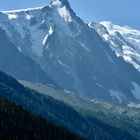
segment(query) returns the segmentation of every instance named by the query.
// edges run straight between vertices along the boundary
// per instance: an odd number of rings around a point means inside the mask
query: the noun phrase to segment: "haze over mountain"
[[[20,135],[24,139],[47,139],[67,139],[76,140],[85,138],[89,140],[140,140],[140,52],[140,31],[124,25],[118,25],[109,21],[103,21],[99,23],[94,22],[86,22],[73,11],[68,0],[52,0],[50,4],[42,7],[8,11],[4,11],[0,12],[0,110],[1,114],[0,125],[0,138],[8,139],[13,135],[13,139],[19,140]]]
[[[46,140],[50,139],[53,140],[60,139],[66,139],[77,140],[81,138],[69,132],[73,132],[82,136],[83,136],[89,140],[116,140],[120,139],[135,140],[139,139],[139,133],[138,133],[140,129],[139,124],[140,119],[133,119],[138,116],[136,115],[133,107],[127,110],[128,113],[133,114],[132,112],[134,111],[134,116],[129,115],[125,117],[124,113],[121,115],[118,114],[118,119],[114,118],[113,112],[108,112],[100,113],[88,110],[88,105],[90,108],[90,102],[84,107],[87,107],[83,109],[78,105],[74,105],[70,106],[63,102],[63,98],[59,101],[50,97],[50,96],[35,91],[30,89],[23,86],[10,76],[0,71],[0,113],[1,111],[0,120],[0,129],[1,127],[0,137],[3,139],[11,139],[15,140],[24,139],[38,139],[43,138],[41,139]],[[62,90],[58,92],[54,87],[47,87],[53,89],[54,93],[46,90],[47,93],[58,94],[64,94]],[[81,104],[82,99],[76,96],[70,95],[69,101],[72,97],[76,100]],[[17,103],[15,104],[20,105],[23,107],[16,106],[12,102]],[[93,103],[92,110],[96,109]],[[38,115],[44,118],[44,119],[37,117]],[[31,113],[25,111],[25,109],[31,112]],[[66,98],[68,93],[65,93]],[[128,128],[130,124],[132,127]],[[47,122],[44,120],[46,118]],[[51,126],[50,122],[53,124]],[[67,129],[62,129],[65,127]],[[110,124],[113,122],[113,125]],[[58,127],[55,126],[62,126]]]
[[[104,41],[97,31],[92,29],[78,17],[76,15],[71,8],[67,0],[53,0],[48,6],[37,8],[22,10],[2,12],[0,14],[0,27],[5,31],[10,42],[15,45],[19,53],[29,58],[37,64],[37,68],[41,68],[42,71],[47,75],[60,87],[65,90],[73,91],[82,96],[92,99],[96,98],[108,101],[125,102],[127,103],[132,102],[136,102],[136,103],[140,101],[139,93],[138,93],[140,82],[140,73],[131,65],[125,62],[123,58],[117,57],[115,53],[110,49],[109,44]],[[17,68],[19,67],[13,68],[13,69],[18,72],[22,69],[28,66],[25,62],[24,67]],[[5,68],[10,74],[12,74],[11,69]],[[13,75],[16,78],[22,80],[22,77],[18,77],[17,75]],[[1,57],[0,61],[2,62],[5,60]],[[8,62],[12,64],[12,58]],[[5,44],[0,47],[4,48]],[[15,57],[19,60],[18,56]],[[3,65],[0,68],[3,69]]]

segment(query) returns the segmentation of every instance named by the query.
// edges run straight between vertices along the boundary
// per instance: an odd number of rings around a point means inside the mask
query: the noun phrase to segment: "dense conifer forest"
[[[35,116],[37,115],[32,114],[24,109],[20,106],[13,104],[15,103],[10,103],[10,102],[0,97],[0,139],[3,140],[84,140],[84,139],[77,135],[71,133],[67,130],[63,128],[55,126],[51,123],[48,121],[47,121],[41,117]]]

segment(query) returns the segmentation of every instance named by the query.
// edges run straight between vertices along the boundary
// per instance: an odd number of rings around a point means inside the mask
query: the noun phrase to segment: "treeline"
[[[5,99],[4,100],[1,96],[0,98],[0,139],[3,140],[81,140],[85,139],[77,135],[72,133],[65,129],[60,127],[54,126],[53,124],[46,120],[41,117],[39,117],[27,111],[20,106],[16,105],[13,103],[11,103]]]
[[[73,132],[82,136],[90,140],[119,140],[117,139],[124,140],[136,140],[135,135],[132,136],[126,129],[119,128],[115,126],[107,125],[111,123],[104,123],[105,117],[101,114],[98,116],[102,117],[102,120],[88,112],[82,113],[82,110],[78,112],[71,107],[59,101],[47,96],[40,94],[37,92],[24,87],[11,77],[0,71],[0,97],[4,97],[9,101],[15,102],[23,107],[17,106],[15,108],[15,105],[10,103],[6,104],[2,101],[0,105],[1,110],[0,115],[0,140],[19,140],[17,139],[24,140],[32,139],[35,140],[53,140],[57,139],[66,140],[70,140],[81,139],[80,137],[71,133]],[[22,107],[35,114],[39,114],[48,121],[43,120],[40,116],[38,120],[38,117],[24,110]],[[111,117],[107,116],[109,122],[116,123],[120,126],[119,122]],[[61,127],[56,127],[49,123],[48,122],[52,122],[55,126],[56,125]],[[67,130],[63,129],[62,127],[69,129]],[[134,132],[136,132],[134,128]]]

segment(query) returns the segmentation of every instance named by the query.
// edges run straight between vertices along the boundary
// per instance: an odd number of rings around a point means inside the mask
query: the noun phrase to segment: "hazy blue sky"
[[[83,19],[89,21],[100,21],[107,20],[112,21],[115,23],[127,25],[135,28],[140,29],[140,0],[69,0],[71,6],[77,14],[79,16]],[[49,4],[51,0],[1,0],[0,3],[0,10],[7,10],[32,7],[37,7]]]

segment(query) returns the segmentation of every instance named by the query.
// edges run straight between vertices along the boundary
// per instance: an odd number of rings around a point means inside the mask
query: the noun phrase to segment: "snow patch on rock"
[[[60,60],[58,58],[58,63],[63,66],[67,68],[70,68]]]
[[[103,86],[101,84],[97,83],[96,84],[97,86],[101,88],[103,88]]]
[[[72,18],[69,11],[65,5],[64,6],[60,0],[55,0],[51,3],[50,7],[56,7],[59,14],[66,22],[72,22]]]
[[[140,101],[140,85],[134,82],[132,82],[132,84],[134,88],[132,91],[132,93],[136,99]]]
[[[18,50],[21,54],[22,52],[22,51],[20,47],[17,47]]]
[[[122,98],[123,94],[118,91],[110,90],[109,92],[112,98],[118,99],[116,100],[120,102],[118,103],[122,103]]]
[[[77,41],[80,46],[85,50],[89,52],[90,50],[91,49],[87,48],[87,46],[83,43],[79,41]]]
[[[48,37],[52,35],[53,33],[53,28],[50,26],[49,30],[47,34],[44,38],[42,44],[45,45],[47,44]]]
[[[15,14],[7,14],[9,19],[9,20],[16,19],[17,19],[18,16]]]
[[[132,108],[140,108],[140,104],[130,103],[127,105]]]
[[[67,6],[63,6],[63,7],[57,9],[59,13],[59,14],[63,19],[64,17],[64,20],[68,22],[72,22],[72,19],[69,12],[66,7]]]
[[[32,20],[30,19],[34,17],[31,15],[27,15],[26,13],[26,19],[28,20]]]
[[[2,11],[2,12],[7,14],[14,13],[18,13],[30,11],[39,10],[43,8],[41,7],[38,7],[34,8],[30,8],[24,9],[14,10],[6,11]]]

